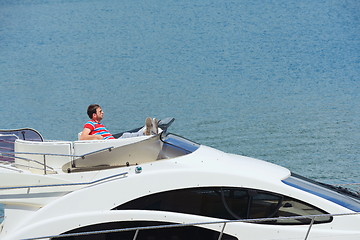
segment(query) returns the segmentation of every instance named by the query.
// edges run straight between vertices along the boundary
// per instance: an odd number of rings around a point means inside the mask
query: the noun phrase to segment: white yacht
[[[360,197],[355,193],[340,190],[334,187],[309,180],[292,173],[286,168],[256,159],[227,153],[196,143],[168,132],[168,128],[175,119],[169,118],[159,122],[159,135],[110,140],[88,141],[46,141],[37,131],[30,129],[0,131],[0,203],[4,209],[4,214],[0,228],[0,239],[5,240],[34,239],[100,239],[173,240],[178,239],[195,240],[256,240],[293,239],[360,240]]]

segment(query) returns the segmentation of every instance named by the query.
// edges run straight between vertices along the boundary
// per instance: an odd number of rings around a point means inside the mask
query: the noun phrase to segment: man
[[[101,122],[104,116],[104,113],[101,108],[98,104],[92,104],[87,108],[87,113],[90,119],[89,121],[85,123],[84,128],[80,136],[79,140],[99,140],[116,139],[112,135]],[[145,122],[145,127],[137,132],[135,133],[125,133],[121,138],[140,136],[154,134],[158,134],[157,119],[152,119],[148,117]]]
[[[80,136],[80,140],[96,140],[111,139],[115,139],[111,134],[101,122],[104,116],[104,113],[99,105],[95,104],[93,104],[88,107],[87,112],[88,115],[90,119],[89,121],[85,123],[84,128]]]

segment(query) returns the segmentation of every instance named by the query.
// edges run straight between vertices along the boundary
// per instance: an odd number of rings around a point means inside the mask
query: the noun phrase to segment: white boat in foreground
[[[263,161],[251,158],[227,153],[202,145],[198,144],[166,131],[174,119],[167,119],[159,123],[160,135],[111,140],[91,141],[45,141],[39,133],[30,129],[0,131],[1,162],[0,167],[0,202],[6,210],[0,228],[0,240],[34,239],[70,239],[74,240],[87,239],[130,239],[143,240],[147,239],[226,240],[322,239],[331,240],[360,240],[360,198],[357,194],[337,189],[331,186],[315,182],[291,173],[288,169]],[[163,228],[159,227],[136,232],[137,227],[172,225],[183,223],[182,227]],[[125,228],[131,228],[131,231],[119,231]]]

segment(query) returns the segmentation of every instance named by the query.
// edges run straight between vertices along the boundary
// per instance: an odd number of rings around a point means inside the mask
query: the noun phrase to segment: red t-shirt
[[[89,120],[89,121],[85,123],[84,128],[87,128],[91,130],[90,133],[90,135],[100,135],[104,138],[102,139],[115,139],[110,132],[106,129],[104,125],[100,123],[93,120]]]

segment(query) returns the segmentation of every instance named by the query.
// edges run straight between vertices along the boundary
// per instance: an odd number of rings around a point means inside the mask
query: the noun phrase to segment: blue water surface
[[[141,126],[147,116],[177,118],[170,131],[184,136],[197,142],[229,152],[262,159],[284,166],[301,175],[328,183],[360,182],[360,105],[360,2],[356,0],[322,1],[267,0],[263,1],[216,0],[191,1],[55,0],[1,0],[0,5],[0,69],[1,129],[28,127],[36,128],[47,139],[75,140],[87,120],[86,109],[90,103],[101,104],[105,113],[104,123],[111,132],[115,133]]]

